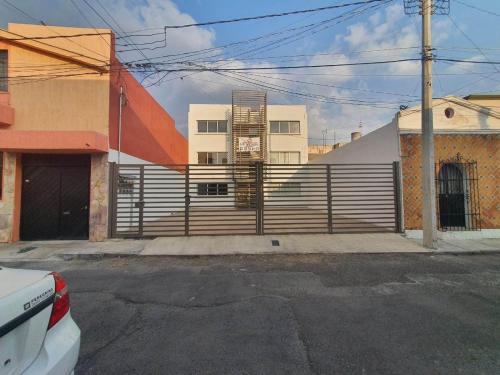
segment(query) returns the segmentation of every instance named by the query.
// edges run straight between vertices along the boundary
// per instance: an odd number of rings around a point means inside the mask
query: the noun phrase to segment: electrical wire
[[[363,1],[333,5],[317,8],[294,11],[285,12],[263,15],[251,17],[247,17],[213,21],[180,25],[167,25],[163,28],[170,29],[176,29],[193,27],[206,26],[218,24],[222,24],[254,20],[279,17],[300,14],[315,12],[340,8],[352,6],[357,5],[361,5],[378,2],[385,1],[383,0],[367,0]]]
[[[485,9],[469,4],[466,3],[460,0],[453,0],[456,2],[462,5],[476,10],[481,12],[495,16],[500,17],[500,14],[494,12],[489,10]]]

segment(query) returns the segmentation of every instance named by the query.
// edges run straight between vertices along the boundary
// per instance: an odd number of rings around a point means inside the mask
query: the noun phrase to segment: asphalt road
[[[133,258],[92,261],[79,260],[17,265],[26,268],[40,268],[60,271],[69,281],[73,316],[82,330],[82,347],[76,374],[407,374],[500,374],[500,255],[451,256],[407,255],[357,255],[286,256],[244,256],[182,259],[176,258]]]

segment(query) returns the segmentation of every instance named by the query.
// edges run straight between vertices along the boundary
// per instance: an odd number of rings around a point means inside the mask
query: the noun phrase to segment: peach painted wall
[[[15,131],[24,130],[63,130],[96,131],[108,136],[109,104],[109,74],[100,74],[99,70],[109,64],[111,52],[111,35],[104,34],[102,39],[99,35],[76,38],[59,38],[46,40],[44,44],[38,43],[23,44],[19,42],[9,43],[8,49],[9,59],[9,76],[13,77],[9,82],[10,105],[15,109],[15,122],[9,129]],[[32,25],[10,24],[8,32],[2,30],[1,37],[10,37],[9,31],[22,36],[64,35],[96,32],[92,29]],[[45,48],[44,54],[36,48]],[[51,46],[45,46],[50,42]]]
[[[118,123],[120,86],[122,85],[126,99],[126,103],[123,107],[122,116],[122,132],[121,151],[140,159],[159,164],[184,164],[188,162],[188,146],[186,138],[175,128],[175,121],[148,92],[119,62],[114,60],[111,76],[110,107],[110,148],[118,150]]]

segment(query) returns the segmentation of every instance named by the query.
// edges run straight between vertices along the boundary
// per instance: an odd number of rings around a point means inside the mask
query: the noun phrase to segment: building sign
[[[243,152],[256,152],[260,151],[260,138],[258,137],[238,137],[238,151]]]

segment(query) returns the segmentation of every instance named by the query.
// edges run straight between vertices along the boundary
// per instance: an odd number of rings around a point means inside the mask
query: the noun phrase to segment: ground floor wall
[[[435,162],[456,158],[458,154],[461,159],[477,162],[480,217],[481,229],[500,229],[500,134],[439,134],[434,137],[435,149]],[[422,199],[421,186],[422,180],[421,163],[422,151],[420,134],[403,134],[400,136],[403,192],[404,218],[405,230],[422,229]]]
[[[18,240],[19,236],[18,212],[15,208],[17,205],[15,200],[19,198],[20,190],[20,164],[18,155],[15,153],[3,153],[3,168],[2,185],[1,189],[2,191],[0,202],[0,242],[12,242]]]
[[[23,155],[19,153],[3,152],[3,180],[2,195],[0,201],[0,242],[14,242],[20,239],[21,217],[21,211],[23,203],[22,195],[23,173]],[[88,204],[89,215],[88,216],[88,238],[92,241],[101,241],[107,239],[108,223],[108,180],[109,176],[108,167],[108,153],[90,154],[90,176]],[[58,156],[64,158],[64,155]]]

